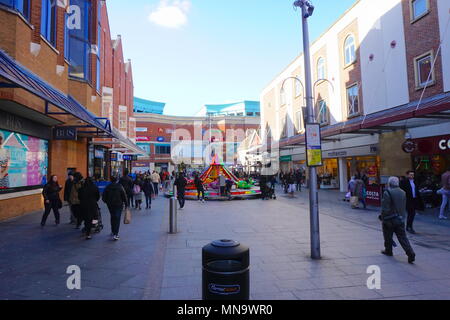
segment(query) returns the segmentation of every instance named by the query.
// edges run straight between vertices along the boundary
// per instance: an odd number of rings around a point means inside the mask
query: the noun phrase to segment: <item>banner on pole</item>
[[[306,150],[307,166],[312,167],[323,166],[322,157],[321,139],[320,130],[320,124],[306,124]]]

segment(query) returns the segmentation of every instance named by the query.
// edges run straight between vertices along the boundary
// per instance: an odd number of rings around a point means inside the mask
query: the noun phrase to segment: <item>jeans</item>
[[[41,225],[45,225],[47,218],[53,208],[54,217],[55,215],[55,220],[56,224],[59,224],[60,220],[60,214],[59,212],[58,203],[54,201],[49,202],[51,203],[45,203],[45,211],[41,221]]]
[[[197,189],[198,196],[198,200],[202,199],[203,200],[205,196],[204,195],[204,189]]]
[[[128,204],[129,207],[133,207],[134,205],[133,197],[134,198],[132,191],[131,193],[127,194],[127,198]]]
[[[155,195],[158,196],[158,193],[159,189],[158,188],[159,184],[157,183],[153,183]]]
[[[151,206],[152,200],[151,195],[145,195],[146,203],[146,208],[150,208]]]
[[[119,234],[119,230],[121,222],[121,217],[123,209],[122,207],[110,207],[108,208],[111,216],[111,230],[112,234],[117,236]]]
[[[385,248],[386,252],[392,253],[393,239],[393,234],[396,234],[397,238],[405,252],[409,256],[414,255],[414,252],[407,237],[405,230],[405,225],[403,221],[399,218],[394,218],[383,222],[382,226],[383,228],[383,232]]]
[[[444,217],[446,215],[444,215],[446,207],[450,202],[449,200],[450,196],[450,190],[444,190],[443,194],[442,195],[442,202],[440,210],[440,217]]]
[[[185,202],[185,194],[183,193],[178,193],[177,196],[178,201],[180,206],[180,208],[184,208]]]

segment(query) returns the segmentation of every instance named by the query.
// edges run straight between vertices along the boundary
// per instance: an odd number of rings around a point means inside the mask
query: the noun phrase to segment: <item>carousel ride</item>
[[[258,197],[262,194],[260,188],[255,186],[253,179],[247,180],[239,179],[227,168],[223,164],[217,163],[214,158],[212,163],[199,177],[203,184],[205,192],[205,198],[211,200],[211,199],[238,198],[249,198]],[[185,195],[185,199],[196,200],[198,196],[197,190],[193,179],[188,179],[188,183],[186,187]],[[220,193],[220,189],[219,178],[221,174],[232,186],[231,187],[230,194],[222,196]],[[164,194],[168,197],[174,196],[172,191],[169,191]]]

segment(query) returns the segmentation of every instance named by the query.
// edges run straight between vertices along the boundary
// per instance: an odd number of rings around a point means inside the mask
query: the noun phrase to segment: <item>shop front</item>
[[[94,178],[97,180],[108,180],[108,172],[107,159],[108,149],[102,146],[94,145],[89,145],[88,160],[89,163],[88,168],[89,172],[89,176]]]
[[[124,170],[125,168],[123,158],[123,154],[119,152],[111,152],[110,156],[111,170],[111,175],[116,177],[120,177],[123,176]]]

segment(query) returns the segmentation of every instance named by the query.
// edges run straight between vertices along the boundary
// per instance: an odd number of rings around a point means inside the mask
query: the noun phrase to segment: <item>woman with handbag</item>
[[[44,227],[46,223],[47,218],[52,209],[55,217],[55,224],[59,226],[60,220],[60,216],[59,209],[62,208],[62,201],[60,200],[59,193],[62,189],[57,180],[57,176],[52,174],[50,181],[44,186],[42,194],[44,198],[45,211],[42,218],[41,222],[41,226]]]

